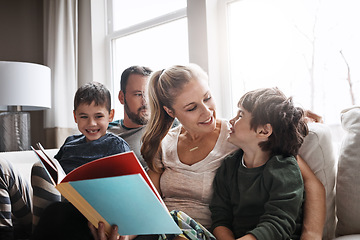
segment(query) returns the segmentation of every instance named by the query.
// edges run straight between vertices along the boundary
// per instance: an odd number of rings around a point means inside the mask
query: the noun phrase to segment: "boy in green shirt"
[[[214,180],[214,193],[210,208],[212,215],[212,229],[216,239],[272,239],[276,240],[283,239],[299,239],[301,234],[302,214],[302,207],[304,199],[304,188],[300,170],[295,157],[308,131],[304,118],[304,113],[302,109],[294,106],[291,98],[287,98],[278,88],[268,88],[251,91],[245,94],[240,100],[238,104],[239,111],[236,117],[230,121],[232,126],[228,140],[241,149],[226,157]]]

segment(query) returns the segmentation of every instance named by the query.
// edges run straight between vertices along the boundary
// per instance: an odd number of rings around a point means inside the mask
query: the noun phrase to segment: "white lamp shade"
[[[50,68],[39,64],[20,62],[0,61],[0,110],[7,110],[7,106],[21,106],[24,111],[40,110],[48,108],[51,108],[51,73]]]

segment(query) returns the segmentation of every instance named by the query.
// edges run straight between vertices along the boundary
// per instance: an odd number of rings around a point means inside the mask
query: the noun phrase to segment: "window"
[[[357,67],[360,63],[360,29],[357,25],[360,21],[360,15],[356,12],[360,4],[357,0],[220,0],[212,1],[200,0],[196,1],[176,0],[139,1],[108,0],[109,12],[109,51],[111,55],[113,87],[113,94],[116,98],[119,88],[120,73],[127,67],[134,64],[150,66],[154,71],[175,64],[184,64],[190,61],[200,64],[204,69],[208,68],[212,91],[217,97],[218,116],[228,118],[234,115],[237,102],[243,93],[255,88],[277,86],[289,96],[293,96],[295,101],[305,108],[313,111],[323,116],[326,123],[340,125],[340,111],[360,102],[360,71]],[[120,109],[119,103],[115,99],[116,109]],[[217,29],[218,33],[208,34]],[[214,66],[218,68],[214,72]]]
[[[153,1],[143,0],[133,0],[129,1],[123,0],[112,0],[113,31],[120,30],[130,26],[144,22],[148,20],[157,18],[160,16],[166,15],[170,13],[178,11],[182,9],[186,8],[186,0],[174,0],[170,1],[166,0],[157,0]]]
[[[114,0],[109,0],[108,4],[109,24],[109,37],[110,51],[112,66],[113,92],[112,92],[115,111],[115,119],[123,118],[123,111],[119,111],[122,107],[117,98],[120,87],[120,77],[123,70],[133,65],[141,65],[149,67],[155,71],[168,67],[175,64],[185,64],[189,63],[187,22],[186,11],[186,0],[174,0],[170,1],[162,0],[151,1],[141,0],[134,1]]]
[[[289,96],[293,96],[295,101],[305,108],[310,109],[323,116],[326,123],[331,124],[340,124],[340,110],[360,103],[360,68],[356,67],[360,65],[360,29],[358,25],[360,21],[360,16],[356,10],[360,8],[360,3],[356,0],[328,0],[324,1],[304,0],[241,0],[228,2],[227,9],[228,36],[232,98],[232,103],[234,110],[240,96],[245,92],[255,88],[277,86]]]

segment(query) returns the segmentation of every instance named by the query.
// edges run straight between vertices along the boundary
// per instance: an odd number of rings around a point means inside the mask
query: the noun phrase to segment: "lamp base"
[[[30,134],[30,114],[27,112],[5,112],[0,114],[0,152],[13,151],[17,151],[30,150],[31,141]]]

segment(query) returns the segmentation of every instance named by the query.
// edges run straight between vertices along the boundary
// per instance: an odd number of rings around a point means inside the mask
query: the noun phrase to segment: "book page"
[[[43,147],[40,143],[37,143],[37,145],[40,151],[46,156],[47,160],[53,164],[57,170],[57,184],[59,184],[63,179],[66,175],[66,174],[60,164],[58,160],[54,158],[49,157],[46,153],[44,148]]]
[[[140,174],[131,174],[122,176],[67,182],[59,184],[57,188],[61,193],[64,192],[64,196],[78,208],[89,221],[101,217],[96,223],[102,219],[106,220],[107,225],[106,229],[110,229],[110,225],[117,224],[119,235],[137,235],[146,234],[181,233],[181,231],[168,212],[157,199],[148,185]],[[76,194],[69,193],[76,191]],[[90,205],[92,207],[85,207]]]
[[[35,153],[38,157],[43,166],[52,182],[55,186],[61,182],[62,180],[66,175],[63,169],[58,161],[54,158],[48,156],[43,147],[40,143],[36,143],[39,150],[35,150],[31,145],[31,148]]]
[[[77,180],[93,179],[126,175],[135,174],[140,174],[144,179],[162,204],[166,209],[166,206],[158,192],[145,171],[141,164],[138,160],[134,153],[130,151],[102,158],[83,165],[77,168],[72,171],[64,178],[62,182],[79,181]]]
[[[56,186],[58,182],[58,171],[55,165],[50,161],[49,162],[48,158],[40,151],[35,150],[31,145],[31,148],[37,156],[39,159],[44,168],[53,184]]]

